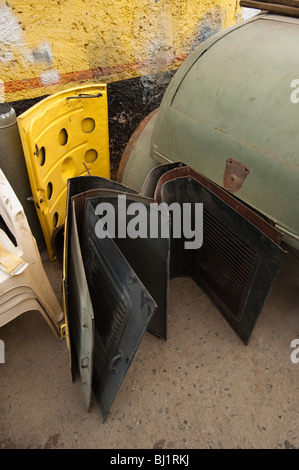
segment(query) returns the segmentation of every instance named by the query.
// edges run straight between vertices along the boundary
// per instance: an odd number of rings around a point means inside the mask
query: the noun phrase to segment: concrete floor
[[[298,403],[299,381],[299,363],[293,364],[290,358],[292,340],[299,337],[299,262],[290,253],[263,310],[248,346],[244,346],[201,290],[189,278],[175,279],[170,282],[169,307],[169,340],[165,342],[146,333],[110,411],[107,421],[103,423],[99,408],[94,400],[90,413],[86,413],[80,382],[72,383],[69,370],[68,352],[65,341],[59,343],[40,314],[34,312],[24,314],[0,329],[0,338],[5,341],[6,363],[0,365],[0,449],[15,449],[36,448],[49,449],[128,449],[151,448],[176,449],[237,448],[256,449],[299,448],[299,414]],[[61,293],[60,264],[46,261],[45,267],[59,297]]]

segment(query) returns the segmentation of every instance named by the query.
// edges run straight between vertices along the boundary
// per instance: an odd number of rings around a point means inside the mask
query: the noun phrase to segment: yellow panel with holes
[[[69,89],[53,95],[43,100],[18,117],[18,124],[29,176],[34,201],[45,239],[50,259],[54,261],[56,257],[51,239],[54,231],[64,225],[65,218],[66,202],[67,179],[77,176],[90,174],[110,178],[107,89],[106,84],[96,84]]]

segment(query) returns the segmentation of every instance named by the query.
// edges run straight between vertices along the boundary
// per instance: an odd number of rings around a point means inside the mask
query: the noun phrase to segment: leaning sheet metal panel
[[[70,239],[69,288],[71,294],[68,299],[71,314],[69,318],[69,327],[72,334],[71,338],[73,350],[76,358],[76,362],[83,388],[87,410],[90,406],[92,393],[93,352],[94,344],[94,314],[87,283],[81,252],[76,220],[73,207],[72,227]]]
[[[68,328],[69,318],[70,303],[68,294],[70,290],[70,268],[69,270],[70,262],[70,239],[72,223],[72,197],[73,197],[88,190],[105,189],[110,189],[135,193],[137,192],[119,183],[99,176],[81,176],[79,177],[70,178],[67,183],[67,191],[66,214],[64,232],[65,236],[60,239],[64,242],[63,247],[63,278],[62,282],[63,290],[64,320],[65,320],[64,333],[69,351],[69,356],[72,374],[74,379],[74,354],[73,347],[70,341]],[[77,227],[78,232],[81,233],[81,224],[78,225],[78,220],[82,220],[83,214],[83,205],[80,211],[77,205],[76,209]]]
[[[247,344],[278,272],[285,257],[286,253],[272,238],[280,238],[281,234],[277,231],[264,220],[257,216],[227,193],[189,168],[185,167],[166,172],[159,181],[156,192],[156,198],[168,204],[177,201],[181,204],[188,202],[194,203],[198,202],[203,203],[203,246],[196,250],[183,250],[183,245],[172,245],[171,256],[180,261],[171,263],[174,270],[173,275],[180,275],[181,262],[187,251],[191,275],[198,285],[204,289],[217,306],[224,317],[242,340]]]
[[[95,316],[94,359],[93,369],[94,391],[104,419],[107,415],[111,405],[123,380],[151,318],[156,308],[156,304],[121,253],[112,239],[108,237],[101,239],[96,236],[95,229],[96,224],[101,222],[96,215],[93,206],[88,202],[85,210],[81,244],[82,254]]]
[[[51,241],[53,231],[64,224],[66,201],[66,187],[67,179],[76,176],[90,174],[110,178],[108,124],[107,89],[105,84],[84,86],[67,90],[51,96],[40,102],[18,117],[18,124],[26,161],[33,197],[51,260],[55,259],[55,255]]]
[[[179,167],[186,166],[184,163],[180,162],[173,162],[175,163],[171,163],[157,166],[150,171],[141,189],[141,194],[146,197],[149,197],[154,198],[154,196],[157,184],[160,178],[167,172],[171,170]]]
[[[90,201],[96,211],[97,204],[104,202],[109,203],[114,209],[117,216],[114,241],[124,257],[157,304],[157,308],[148,326],[148,331],[162,339],[167,339],[167,319],[168,297],[169,268],[170,246],[170,219],[168,210],[154,207],[152,199],[143,197],[132,194],[122,194],[120,199],[115,191],[103,191],[98,197],[94,196],[92,191],[86,191],[85,196],[91,195]],[[120,222],[125,222],[127,227],[133,224],[140,230],[140,224],[143,224],[143,230],[139,232],[140,236],[134,237],[119,235],[118,230]],[[156,226],[156,234],[150,231]],[[83,194],[76,197],[80,198]]]

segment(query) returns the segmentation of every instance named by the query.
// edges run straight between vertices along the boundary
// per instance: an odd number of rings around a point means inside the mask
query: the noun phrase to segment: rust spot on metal
[[[137,129],[135,130],[127,144],[127,145],[124,151],[119,165],[117,177],[117,181],[120,182],[122,181],[123,175],[127,164],[131,154],[136,144],[139,137],[146,126],[153,116],[155,114],[156,114],[159,108],[157,108],[142,120]]]
[[[246,178],[249,174],[251,170],[249,166],[242,162],[235,160],[232,158],[228,158],[226,161],[226,165],[224,173],[223,181],[223,185],[224,189],[225,189],[231,193],[236,193],[242,186]]]

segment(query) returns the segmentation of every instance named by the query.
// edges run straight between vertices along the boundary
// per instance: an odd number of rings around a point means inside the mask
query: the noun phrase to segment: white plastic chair
[[[9,322],[26,311],[36,310],[41,313],[58,339],[61,339],[61,325],[63,321],[63,315],[62,310],[44,269],[42,263],[35,239],[32,234],[22,206],[2,171],[0,169],[0,214],[6,226],[4,230],[0,228],[0,242],[1,248],[0,255],[0,327]],[[15,271],[7,269],[7,258],[10,262],[9,268],[12,264],[15,256],[17,268]],[[11,239],[9,231],[15,239],[15,244]]]

